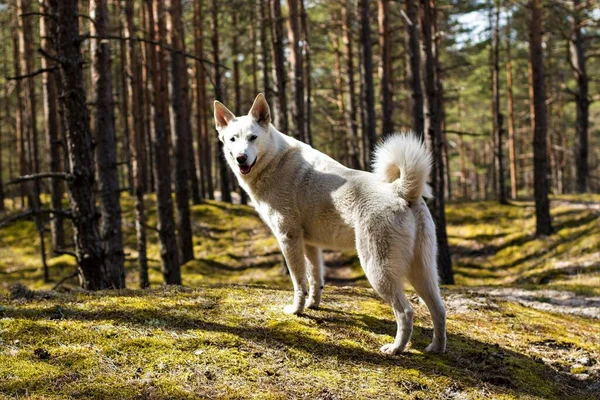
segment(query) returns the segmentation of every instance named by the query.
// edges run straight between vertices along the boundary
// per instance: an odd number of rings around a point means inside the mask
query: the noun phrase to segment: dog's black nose
[[[242,164],[246,162],[248,157],[246,155],[242,154],[236,157],[237,162],[240,164]]]

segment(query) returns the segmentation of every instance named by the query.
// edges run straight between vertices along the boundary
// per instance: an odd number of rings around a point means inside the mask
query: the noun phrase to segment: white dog
[[[294,289],[293,304],[285,307],[285,313],[301,314],[304,310],[308,284],[310,288],[306,308],[319,307],[324,282],[323,273],[322,248],[345,249],[356,248],[367,278],[378,294],[392,306],[398,328],[394,342],[380,348],[385,354],[395,354],[404,350],[411,336],[413,325],[413,311],[404,293],[404,283],[406,278],[425,302],[432,316],[434,328],[433,342],[424,350],[434,352],[444,352],[446,343],[445,310],[439,291],[436,258],[437,249],[434,223],[422,196],[430,196],[426,181],[431,169],[431,158],[421,141],[412,134],[390,136],[376,151],[374,166],[375,174],[347,168],[315,149],[280,132],[271,125],[270,109],[263,95],[259,94],[247,116],[237,117],[217,100],[214,105],[214,118],[226,159],[243,187],[249,195],[260,215],[276,236],[288,266]]]

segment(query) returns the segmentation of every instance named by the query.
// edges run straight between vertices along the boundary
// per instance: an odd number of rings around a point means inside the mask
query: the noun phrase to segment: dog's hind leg
[[[302,314],[304,310],[306,297],[306,267],[303,240],[301,231],[290,231],[276,235],[279,240],[279,243],[289,270],[294,290],[293,304],[289,305],[284,308],[284,312],[288,314]]]
[[[373,236],[372,231],[370,236],[367,231],[363,234],[357,233],[357,250],[367,278],[377,293],[387,302],[391,304],[397,325],[397,331],[394,342],[380,347],[383,353],[391,355],[404,351],[412,333],[413,327],[413,310],[404,293],[403,276],[407,269],[412,255],[413,240],[409,237],[398,235],[390,236],[383,234],[378,238]]]
[[[446,311],[441,296],[438,281],[436,254],[437,254],[437,246],[435,234],[435,228],[429,215],[429,211],[424,203],[416,206],[415,218],[417,225],[417,236],[415,244],[415,254],[409,270],[408,277],[409,281],[417,293],[423,300],[427,306],[432,318],[434,330],[432,343],[426,347],[425,351],[430,352],[444,352],[446,347]]]
[[[307,264],[307,273],[308,281],[310,286],[308,299],[306,305],[307,308],[314,309],[318,308],[321,300],[321,296],[324,285],[324,277],[322,253],[321,249],[313,246],[305,245],[305,253]]]

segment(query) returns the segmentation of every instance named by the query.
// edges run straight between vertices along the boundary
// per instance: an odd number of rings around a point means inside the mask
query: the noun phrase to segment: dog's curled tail
[[[418,200],[421,196],[428,197],[432,197],[431,187],[426,183],[431,171],[432,159],[431,155],[427,150],[422,140],[417,137],[413,132],[390,135],[375,150],[373,166],[374,173],[378,175],[385,181],[393,184],[397,194],[409,202]]]

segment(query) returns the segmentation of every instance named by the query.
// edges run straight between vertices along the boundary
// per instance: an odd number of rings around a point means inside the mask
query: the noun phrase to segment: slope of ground
[[[316,398],[320,399],[377,398],[427,399],[432,398],[523,398],[590,399],[600,391],[599,284],[598,260],[600,247],[599,196],[554,199],[552,211],[557,232],[544,240],[533,238],[533,210],[527,202],[502,207],[491,203],[451,204],[448,209],[449,233],[458,284],[442,290],[448,310],[448,353],[432,355],[421,352],[431,338],[431,321],[424,305],[409,291],[416,313],[416,326],[408,353],[394,357],[383,357],[377,349],[394,338],[395,326],[390,307],[382,303],[368,286],[353,254],[327,253],[329,283],[324,294],[323,308],[299,317],[284,315],[281,308],[291,299],[289,279],[283,273],[277,244],[251,208],[210,202],[193,207],[196,259],[183,267],[184,288],[162,288],[155,234],[150,234],[149,253],[153,289],[86,293],[75,288],[77,282],[68,279],[57,291],[49,291],[56,281],[73,273],[74,260],[66,255],[49,259],[53,282],[44,284],[40,278],[37,234],[28,220],[0,229],[0,397],[51,398],[262,398]],[[136,287],[134,230],[126,217],[125,232],[128,257],[128,287]],[[125,197],[124,212],[131,216],[132,203]],[[151,209],[149,225],[156,223]]]

